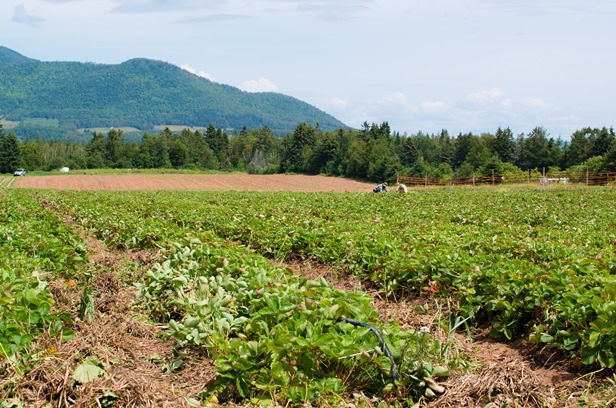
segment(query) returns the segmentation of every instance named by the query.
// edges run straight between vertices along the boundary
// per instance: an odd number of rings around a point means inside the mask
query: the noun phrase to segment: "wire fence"
[[[565,185],[608,186],[616,187],[616,172],[587,172],[583,173],[573,173],[543,174],[533,173],[525,175],[505,175],[493,174],[489,176],[482,175],[478,176],[460,177],[431,177],[427,176],[421,177],[397,176],[397,184],[403,184],[410,188],[423,187],[485,186],[508,185],[521,185],[523,184],[540,186]]]

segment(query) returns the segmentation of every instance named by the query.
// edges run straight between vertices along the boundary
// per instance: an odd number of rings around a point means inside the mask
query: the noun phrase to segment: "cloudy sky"
[[[616,0],[1,0],[0,5],[0,44],[31,58],[47,61],[73,61],[115,64],[137,57],[166,61],[215,81],[251,91],[273,91],[297,97],[335,116],[349,126],[360,128],[363,122],[387,123],[402,134],[435,133],[447,128],[450,134],[493,132],[499,127],[510,127],[514,134],[529,133],[535,126],[543,126],[551,136],[567,139],[572,132],[583,127],[616,126]]]

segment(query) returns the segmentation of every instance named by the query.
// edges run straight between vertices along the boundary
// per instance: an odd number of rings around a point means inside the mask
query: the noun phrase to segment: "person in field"
[[[389,183],[385,182],[384,183],[377,185],[373,190],[373,192],[377,193],[384,192],[388,192],[387,188],[388,184]]]
[[[396,190],[397,192],[402,193],[407,193],[408,191],[408,190],[405,184],[400,183],[397,187]]]

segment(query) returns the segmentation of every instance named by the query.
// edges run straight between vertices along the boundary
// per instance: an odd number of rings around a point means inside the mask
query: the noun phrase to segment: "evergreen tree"
[[[414,141],[412,137],[409,137],[404,140],[402,148],[402,153],[400,157],[401,164],[407,167],[411,167],[415,165],[419,158],[420,154]]]
[[[105,138],[103,134],[98,132],[94,132],[91,140],[86,146],[86,155],[87,167],[91,169],[96,168],[102,168],[106,167],[105,159],[106,149],[106,145]]]
[[[509,127],[503,130],[499,127],[496,132],[495,137],[494,151],[498,156],[502,162],[511,162],[512,158],[513,151],[514,145],[514,141],[513,134]]]
[[[274,134],[268,126],[264,125],[262,128],[256,131],[256,140],[253,146],[253,154],[257,151],[262,151],[266,155],[276,154],[277,147],[276,138]]]
[[[281,165],[283,172],[291,172],[302,173],[307,169],[307,165],[313,153],[317,137],[317,130],[304,122],[297,126],[294,132],[284,138],[286,150],[284,151]]]
[[[213,152],[206,141],[205,135],[198,130],[193,132],[188,129],[184,129],[181,134],[181,137],[188,150],[188,163],[200,169],[214,169],[218,168],[218,161],[214,156]]]
[[[465,159],[464,163],[468,163],[473,169],[473,170],[477,170],[486,166],[490,161],[492,157],[492,153],[488,146],[482,141],[484,139],[474,136],[469,139],[470,147]]]
[[[125,139],[122,129],[112,129],[108,132],[104,150],[104,154],[105,160],[107,167],[116,168],[120,167],[121,160],[121,156]]]
[[[425,134],[419,131],[413,138],[416,146],[420,155],[424,159],[423,168],[434,167],[438,167],[442,159],[442,152],[439,140],[439,136]]]
[[[612,127],[608,130],[605,126],[601,129],[595,129],[596,138],[595,139],[590,150],[590,157],[603,156],[610,148],[612,144],[616,142],[616,136]]]
[[[488,177],[502,175],[502,162],[500,158],[497,154],[493,154],[484,164],[480,170],[484,176]]]
[[[369,135],[369,139],[375,140],[380,139],[386,139],[390,137],[391,131],[389,124],[385,121],[380,125],[373,123],[370,126]]]
[[[277,139],[269,127],[266,125],[254,131],[255,139],[252,149],[251,156],[247,169],[250,173],[257,174],[267,174],[274,173],[280,170],[279,139]]]
[[[332,169],[333,175],[342,176],[347,176],[347,160],[349,149],[351,144],[355,138],[355,133],[351,130],[346,130],[340,129],[334,133],[336,133],[336,138],[338,145],[335,158],[331,166],[335,166],[335,169]]]
[[[20,166],[20,146],[17,137],[12,133],[6,135],[3,131],[1,124],[0,125],[0,173],[12,173]]]
[[[453,159],[453,167],[457,168],[465,161],[468,154],[471,148],[471,140],[473,137],[472,132],[467,134],[459,134],[456,142],[456,146],[455,153]]]
[[[610,147],[604,156],[604,163],[606,171],[608,171],[612,172],[616,171],[616,142],[612,143]]]
[[[228,152],[229,142],[229,138],[227,134],[221,129],[217,129],[212,123],[206,128],[205,138],[206,142],[211,150],[212,150],[218,162],[221,169],[225,169],[229,163],[229,156]]]
[[[550,138],[548,141],[546,155],[547,153],[546,159],[545,166],[551,168],[556,168],[560,171],[560,163],[562,162],[563,150],[562,146],[563,142],[559,139]]]
[[[367,177],[376,182],[383,181],[393,181],[398,171],[402,168],[398,156],[393,151],[387,140],[380,140],[382,141],[377,141],[374,147],[370,149],[369,165]]]
[[[452,139],[449,135],[447,130],[442,130],[439,138],[439,142],[441,154],[441,163],[445,163],[449,165],[449,169],[453,163],[454,156],[455,152],[455,147],[454,143]]]
[[[229,137],[227,133],[221,129],[217,129],[215,139],[215,143],[216,149],[214,150],[216,154],[220,164],[222,170],[227,170],[229,166]]]
[[[323,135],[316,144],[314,152],[307,165],[307,172],[310,174],[333,174],[333,161],[336,155],[337,150],[339,146],[335,134],[328,133]]]
[[[18,138],[13,132],[9,133],[6,147],[7,157],[6,155],[7,162],[9,166],[9,172],[14,172],[14,170],[20,166],[20,144]]]
[[[546,130],[542,127],[536,127],[528,136],[524,142],[523,145],[521,168],[525,170],[529,170],[536,169],[541,171],[545,168],[549,167],[550,163],[548,159],[548,142]]]
[[[576,131],[571,136],[569,145],[567,149],[567,161],[564,163],[564,167],[568,168],[585,162],[590,156],[592,147],[591,144],[591,136],[593,133],[593,129],[587,127]]]

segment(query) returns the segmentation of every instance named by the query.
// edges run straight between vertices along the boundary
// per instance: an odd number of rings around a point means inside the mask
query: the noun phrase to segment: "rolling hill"
[[[53,138],[78,140],[91,137],[86,130],[100,128],[133,128],[138,132],[151,131],[160,126],[205,127],[211,124],[229,131],[240,131],[244,126],[250,129],[268,125],[276,134],[285,134],[293,131],[302,122],[314,125],[319,124],[322,129],[329,130],[349,127],[332,116],[307,103],[293,97],[277,93],[250,93],[231,86],[213,82],[166,62],[140,58],[133,59],[114,65],[74,62],[44,62],[24,56],[13,50],[0,46],[0,118],[11,131],[20,137],[40,135],[45,138]]]

